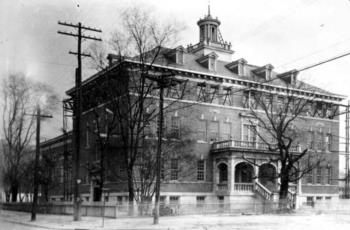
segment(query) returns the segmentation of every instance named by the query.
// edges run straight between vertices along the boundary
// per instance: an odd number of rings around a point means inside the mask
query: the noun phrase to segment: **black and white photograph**
[[[350,229],[350,0],[109,0],[0,0],[0,147],[0,230],[70,229],[151,230],[297,230]]]

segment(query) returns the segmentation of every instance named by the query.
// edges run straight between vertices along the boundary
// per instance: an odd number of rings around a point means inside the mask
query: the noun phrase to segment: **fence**
[[[206,214],[252,214],[271,213],[280,211],[277,202],[270,201],[258,202],[247,201],[245,202],[233,202],[229,203],[225,202],[211,203],[206,202],[188,203],[160,203],[160,215],[164,216],[181,215]],[[109,204],[104,206],[100,203],[98,204],[88,204],[90,205],[83,204],[81,210],[82,216],[92,216],[99,217],[103,215],[110,218],[145,216],[152,216],[154,211],[154,203],[139,204],[131,205],[128,204],[114,205]],[[62,214],[69,215],[73,214],[73,203],[43,203],[38,205],[37,210],[38,213],[54,214]],[[1,206],[4,210],[18,211],[31,212],[31,203],[2,203]]]

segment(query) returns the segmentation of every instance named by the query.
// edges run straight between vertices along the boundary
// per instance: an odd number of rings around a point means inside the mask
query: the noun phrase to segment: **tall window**
[[[162,122],[162,132],[163,136],[164,136],[166,129],[166,117],[163,117]],[[157,131],[156,129],[157,133],[156,134],[158,138],[158,134],[160,130],[159,127],[160,129],[159,124],[159,119],[157,118],[156,120],[157,124],[156,122]]]
[[[247,91],[246,90],[243,94],[242,102],[243,108],[249,108],[249,92]]]
[[[213,121],[211,123],[210,121],[209,130],[209,140],[211,141],[215,141],[219,140],[219,122]]]
[[[221,135],[220,135],[222,140],[227,140],[231,139],[231,123],[224,122],[222,125],[221,131]]]
[[[257,140],[256,126],[249,124],[243,124],[243,141],[254,142],[258,141]]]
[[[328,184],[332,184],[332,168],[331,167],[327,167],[326,170],[326,183]]]
[[[316,138],[317,146],[317,150],[322,150],[324,149],[323,136],[323,132],[321,131],[317,132],[316,133]]]
[[[210,99],[210,102],[213,103],[217,104],[219,103],[218,96],[218,86],[211,86],[209,91],[209,95],[208,95]]]
[[[314,138],[314,132],[312,131],[308,131],[308,137],[307,135],[308,143],[308,148],[310,149],[314,149],[316,148]]]
[[[322,178],[322,171],[320,166],[319,165],[316,169],[316,182],[317,184],[321,184]]]
[[[222,104],[225,105],[232,106],[233,104],[231,89],[232,88],[224,88],[223,91]]]
[[[180,138],[180,118],[178,117],[173,116],[172,118],[171,116],[171,136],[174,138]]]
[[[310,183],[309,184],[313,183],[313,172],[311,169],[306,175],[306,183]]]
[[[200,120],[199,123],[198,132],[197,130],[198,140],[206,141],[206,135],[207,131],[206,122],[205,120]]]
[[[277,110],[282,110],[283,108],[284,102],[284,98],[280,96],[277,98]]]
[[[85,147],[88,148],[90,147],[90,141],[89,132],[90,132],[89,128],[89,124],[87,121],[86,126],[86,143]]]
[[[197,180],[200,181],[204,181],[205,179],[205,160],[198,160],[197,163]]]
[[[170,179],[173,180],[178,180],[178,159],[171,159],[170,175]]]
[[[218,165],[219,175],[219,183],[226,183],[228,180],[228,169],[226,164],[222,163]]]
[[[332,134],[328,133],[325,138],[325,142],[326,148],[327,151],[331,151],[332,146],[331,142],[332,144]]]

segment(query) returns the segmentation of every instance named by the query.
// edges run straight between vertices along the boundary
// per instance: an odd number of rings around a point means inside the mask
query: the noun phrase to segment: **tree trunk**
[[[11,202],[17,202],[18,188],[19,187],[18,184],[15,184],[11,185],[11,197],[12,195],[11,199]]]
[[[133,216],[134,212],[134,203],[133,205],[134,199],[134,189],[133,178],[133,174],[132,169],[128,168],[127,170],[128,176],[128,194],[129,206],[128,208],[129,212],[129,216]]]
[[[282,175],[281,178],[281,182],[279,194],[279,207],[280,211],[284,212],[285,211],[288,209],[288,197],[289,181],[287,177]]]

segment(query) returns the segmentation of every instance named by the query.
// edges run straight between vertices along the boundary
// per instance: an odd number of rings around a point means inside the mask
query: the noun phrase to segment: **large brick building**
[[[209,14],[198,21],[199,31],[199,43],[185,47],[180,46],[174,49],[162,48],[159,57],[152,67],[152,71],[161,73],[171,71],[179,79],[186,80],[189,89],[179,103],[192,105],[173,109],[165,114],[165,132],[180,134],[184,128],[188,129],[192,140],[190,151],[192,169],[191,173],[181,177],[180,167],[182,163],[175,159],[170,159],[169,168],[170,174],[161,186],[161,199],[166,202],[194,203],[199,202],[229,202],[258,200],[271,198],[273,191],[269,191],[267,182],[258,178],[264,170],[278,172],[280,165],[269,161],[274,152],[269,151],[250,127],[249,117],[251,94],[254,90],[268,90],[277,98],[283,98],[288,90],[301,97],[313,96],[314,100],[309,107],[310,113],[306,113],[295,125],[304,128],[303,139],[292,149],[296,154],[304,149],[322,156],[325,160],[296,184],[297,205],[318,200],[338,199],[338,174],[339,119],[329,115],[338,110],[338,105],[344,97],[304,83],[308,87],[292,89],[291,85],[298,81],[293,71],[285,73],[276,73],[272,65],[257,66],[250,64],[243,58],[235,58],[231,43],[224,42],[219,29],[220,21]],[[89,114],[89,108],[85,106],[81,138],[82,146],[81,158],[82,196],[85,202],[92,202],[98,191],[92,165],[98,161],[98,148],[87,128],[93,123]],[[124,180],[114,178],[107,167],[105,185],[109,190],[108,201],[114,203],[127,201],[127,188]],[[139,61],[132,59],[114,60],[115,55],[109,55],[110,65],[107,69],[98,73],[84,81],[82,86],[86,89],[123,64],[137,68]],[[70,172],[65,171],[62,163],[56,171],[65,187],[50,196],[54,200],[62,199],[70,189]],[[62,153],[62,162],[64,162],[63,148],[65,137],[61,136],[42,144],[43,153],[48,154],[54,150]],[[125,174],[125,167],[118,157],[118,148],[111,148],[115,157],[107,158],[107,162],[115,162],[113,170],[121,175]],[[254,165],[243,159],[243,154],[254,161]],[[172,97],[165,95],[165,103],[169,103]],[[74,90],[69,89],[66,93],[72,97]],[[155,127],[150,127],[150,133],[155,133]],[[88,93],[83,93],[88,99]],[[275,179],[274,184],[279,183]]]

